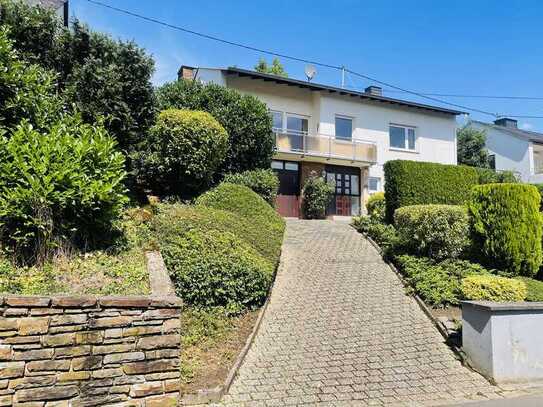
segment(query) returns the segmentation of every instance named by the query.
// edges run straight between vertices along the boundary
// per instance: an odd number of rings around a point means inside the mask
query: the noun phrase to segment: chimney
[[[382,96],[382,88],[377,86],[375,86],[371,85],[373,86],[369,86],[365,89],[365,93],[367,93],[376,96]]]
[[[510,128],[517,128],[517,120],[516,120],[509,118],[501,118],[494,121],[495,126],[496,125],[505,127]]]
[[[178,78],[179,80],[184,79],[190,80],[194,79],[194,70],[195,68],[193,67],[182,65],[179,70],[178,73]]]

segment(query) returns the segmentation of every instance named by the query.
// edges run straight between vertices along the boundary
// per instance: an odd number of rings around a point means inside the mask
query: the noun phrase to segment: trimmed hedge
[[[479,175],[476,169],[472,167],[402,160],[391,160],[384,165],[385,177],[386,220],[393,223],[394,211],[403,206],[423,204],[439,204],[460,205],[466,203],[472,187],[478,184]]]
[[[384,192],[376,192],[369,197],[366,203],[366,207],[368,215],[372,218],[378,221],[384,221],[385,217],[386,204],[385,203],[385,196]]]
[[[517,277],[517,279],[525,283],[527,291],[526,301],[539,302],[543,301],[543,281],[536,280],[531,278],[523,277]]]
[[[412,205],[397,209],[394,215],[394,221],[403,247],[407,248],[418,254],[427,256],[436,259],[455,258],[459,256],[469,244],[469,222],[467,210],[464,206],[454,205]]]
[[[240,173],[230,174],[226,175],[223,181],[226,182],[239,185],[243,185],[251,189],[259,195],[268,203],[272,206],[275,206],[275,202],[279,186],[279,180],[276,174],[270,169],[258,169],[256,170],[251,170]]]
[[[542,260],[542,219],[539,212],[540,196],[536,187],[524,184],[488,184],[474,187],[471,196],[468,207],[471,221],[471,233],[474,250],[480,257],[482,264],[517,275],[533,276],[537,273]]]
[[[497,276],[489,275],[472,275],[464,278],[461,283],[461,290],[464,299],[501,302],[515,302],[522,301],[526,298],[527,292],[525,283],[520,280]]]
[[[537,188],[539,193],[542,198],[540,202],[540,212],[543,212],[543,184],[531,184],[533,185]]]

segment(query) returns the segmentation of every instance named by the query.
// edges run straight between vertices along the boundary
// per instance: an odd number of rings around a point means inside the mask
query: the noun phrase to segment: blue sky
[[[482,0],[472,1],[336,1],[303,0],[299,1],[248,1],[100,0],[105,3],[190,29],[257,47],[346,67],[407,89],[428,93],[522,96],[543,97],[542,67],[543,3],[529,0],[517,1]],[[156,62],[156,71],[153,81],[157,84],[173,80],[180,65],[224,67],[234,65],[251,70],[260,57],[272,57],[207,40],[147,22],[100,7],[83,0],[70,0],[70,14],[89,24],[93,29],[109,33],[115,37],[134,40],[152,54]],[[543,116],[543,101],[511,100],[441,97],[451,102],[501,114],[511,114]],[[341,77],[338,71],[318,67],[315,82],[339,86]],[[304,63],[282,60],[291,78],[304,79]],[[519,127],[543,132],[543,119],[519,119]],[[347,86],[361,89],[372,83],[347,75]],[[386,96],[437,104],[405,94],[385,91]],[[472,118],[491,122],[492,117],[471,112]]]

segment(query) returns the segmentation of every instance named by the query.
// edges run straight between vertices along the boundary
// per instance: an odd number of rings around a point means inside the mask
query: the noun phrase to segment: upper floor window
[[[281,132],[283,129],[283,113],[279,111],[270,111],[270,112],[272,119],[272,130],[275,132]]]
[[[416,139],[415,128],[395,125],[391,125],[389,129],[390,147],[395,148],[414,151],[415,149]]]
[[[542,174],[543,172],[543,144],[533,143],[533,153],[534,173],[537,174]]]
[[[352,135],[353,129],[352,120],[351,118],[343,117],[336,116],[335,121],[335,136],[337,139],[352,140]]]

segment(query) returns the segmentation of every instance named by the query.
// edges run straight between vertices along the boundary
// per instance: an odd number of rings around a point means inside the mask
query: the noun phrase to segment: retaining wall
[[[177,297],[44,297],[0,296],[0,406],[100,406],[112,404],[120,406],[161,406],[176,405],[179,397],[180,316],[181,302]]]

